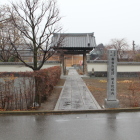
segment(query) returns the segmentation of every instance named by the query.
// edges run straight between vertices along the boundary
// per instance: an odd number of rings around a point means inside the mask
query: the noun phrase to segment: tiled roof
[[[95,36],[94,38],[94,33],[55,33],[53,37],[54,46],[55,45],[57,45],[59,38],[61,41],[61,37],[63,39],[61,47],[64,48],[91,48],[96,47]]]

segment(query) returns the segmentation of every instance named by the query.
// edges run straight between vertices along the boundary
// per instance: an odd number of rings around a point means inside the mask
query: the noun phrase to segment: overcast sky
[[[109,43],[111,39],[117,38],[118,39],[125,38],[130,44],[131,45],[134,39],[135,43],[140,45],[140,0],[57,0],[60,11],[61,16],[63,17],[61,21],[62,26],[65,33],[89,33],[94,32],[97,44],[101,43],[105,44],[104,45]],[[2,4],[6,2],[8,0],[0,0],[0,4]]]
[[[114,38],[119,38],[117,39],[125,38],[131,45],[133,40],[134,40],[136,44],[140,44],[140,0],[58,0],[59,8],[60,6],[61,15],[63,15],[62,23],[65,32],[75,32],[79,33],[86,32],[94,32],[96,39],[97,44],[101,43],[106,44],[108,44],[111,39]]]

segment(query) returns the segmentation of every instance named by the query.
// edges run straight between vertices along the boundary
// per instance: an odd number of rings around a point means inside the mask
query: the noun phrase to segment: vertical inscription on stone
[[[111,50],[108,50],[108,75],[107,79],[108,77],[107,92],[107,100],[113,101],[116,100],[116,83],[117,77],[116,79],[117,75],[117,50],[113,49],[109,49]]]

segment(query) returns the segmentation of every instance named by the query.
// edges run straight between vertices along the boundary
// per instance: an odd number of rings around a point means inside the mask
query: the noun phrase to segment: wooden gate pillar
[[[84,52],[83,55],[83,72],[86,76],[87,74],[87,63],[86,52]]]
[[[64,53],[63,55],[62,53],[60,57],[61,63],[61,74],[64,75],[65,67],[65,66]]]

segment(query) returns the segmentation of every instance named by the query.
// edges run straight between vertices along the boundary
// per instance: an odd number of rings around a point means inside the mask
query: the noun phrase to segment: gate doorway
[[[63,75],[66,68],[66,67],[70,67],[75,64],[77,64],[81,62],[83,62],[83,73],[86,74],[87,74],[87,69],[86,54],[93,50],[96,46],[95,37],[94,38],[94,33],[55,33],[54,35],[53,33],[53,38],[54,46],[57,46],[58,40],[59,40],[61,36],[63,39],[62,45],[58,46],[60,47],[55,49],[57,52],[61,52],[61,56],[62,70]]]
[[[63,56],[65,57],[65,66],[68,67],[72,67],[74,65],[81,65],[83,61],[83,56],[81,55],[67,55]]]

